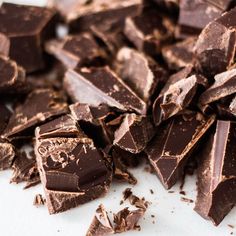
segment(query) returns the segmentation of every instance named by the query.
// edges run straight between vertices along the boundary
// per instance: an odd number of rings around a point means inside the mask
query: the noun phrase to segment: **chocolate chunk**
[[[14,60],[20,65],[24,67],[27,72],[32,72],[44,68],[43,48],[43,44],[45,40],[53,36],[54,36],[54,29],[56,21],[56,16],[55,11],[50,9],[38,7],[19,5],[12,4],[8,3],[3,3],[0,9],[0,32],[4,33],[8,37],[10,41],[10,49],[9,56]]]
[[[104,206],[101,204],[100,204],[97,209],[95,215],[89,228],[86,234],[86,236],[104,236],[115,233],[114,232],[114,231],[107,213]]]
[[[31,157],[31,158],[24,152],[20,152],[19,154],[18,152],[12,166],[13,172],[12,179],[11,177],[10,183],[15,183],[17,184],[22,182],[26,182],[26,184],[25,189],[40,183],[40,181],[39,174],[35,157]]]
[[[106,66],[107,67],[95,68],[85,68],[73,70],[68,70],[65,75],[64,82],[64,86],[67,92],[71,98],[74,102],[86,103],[92,106],[97,106],[103,103],[109,106],[117,108],[124,111],[135,111],[141,114],[146,114],[146,104],[110,69]],[[82,86],[83,90],[80,89]]]
[[[0,34],[0,54],[4,56],[8,56],[9,54],[10,47],[10,43],[9,39],[5,34],[1,33]]]
[[[74,69],[76,67],[87,66],[98,63],[104,59],[105,57],[105,53],[99,47],[95,40],[91,35],[87,33],[84,33],[80,35],[66,36],[63,40],[59,39],[49,41],[46,45],[46,48],[47,52],[53,55],[59,60],[68,68]]]
[[[42,182],[44,186],[49,213],[52,214],[64,211],[92,200],[106,193],[111,181],[111,172],[103,159],[102,155],[93,145],[92,140],[86,138],[68,138],[56,137],[58,138],[38,139],[36,141],[35,151],[40,172]]]
[[[18,64],[14,61],[13,61],[6,57],[0,56],[0,79],[1,77],[0,84],[0,94],[12,93],[21,92],[21,91],[26,83],[25,72],[23,68],[17,65]]]
[[[163,48],[162,50],[162,54],[170,69],[179,69],[185,67],[190,64],[192,63],[194,54],[193,53],[193,49],[195,45],[197,38],[193,37],[191,37],[182,41],[169,46]]]
[[[209,76],[209,77],[222,72],[226,71],[234,62],[236,43],[236,22],[235,18],[236,14],[236,8],[234,8],[206,26],[200,35],[197,41],[195,46],[196,62],[196,67],[205,75]]]
[[[207,84],[207,80],[203,77],[199,75],[193,75],[189,77],[181,79],[176,82],[171,84],[167,83],[167,84],[163,89],[159,96],[156,99],[153,105],[153,119],[155,124],[158,125],[163,121],[166,120],[171,117],[187,108],[192,101],[200,85],[206,86],[205,85]]]
[[[203,93],[201,95],[199,99],[199,103],[202,105],[206,105],[210,103],[214,102],[218,100],[234,93],[235,93],[236,87],[236,69],[232,69],[222,73],[218,74],[214,77],[215,81],[214,84]]]
[[[132,230],[140,230],[140,226],[136,224],[138,223],[138,221],[142,218],[145,212],[145,210],[140,208],[140,209],[135,210],[131,211],[127,207],[120,211],[116,214],[114,214],[114,221],[115,225],[114,227],[115,233],[120,233]]]
[[[155,55],[160,52],[164,42],[166,43],[167,39],[170,38],[171,33],[171,25],[168,25],[168,31],[165,24],[167,24],[165,21],[155,9],[151,9],[143,12],[141,15],[126,18],[124,32],[127,38],[134,44],[137,49],[146,53],[150,55]]]
[[[0,118],[0,136],[7,125],[10,117],[11,116],[11,112],[9,110],[4,104],[0,103],[0,115],[1,113]]]
[[[37,194],[34,199],[33,205],[37,206],[36,207],[44,205],[46,200],[45,200],[41,194]]]
[[[13,145],[9,143],[5,142],[2,140],[0,140],[0,170],[2,170],[9,169],[12,165],[15,155],[15,151]]]
[[[236,173],[235,169],[236,161],[236,155],[234,150],[235,146],[236,134],[236,123],[229,121],[221,121],[220,119],[217,123],[216,131],[214,135],[209,141],[206,148],[202,154],[203,159],[198,171],[198,193],[196,202],[195,209],[201,216],[212,221],[216,225],[218,225],[230,211],[236,203]]]
[[[193,35],[198,35],[205,26],[217,18],[220,17],[223,12],[228,9],[230,2],[233,0],[226,0],[221,6],[217,5],[217,3],[209,1],[201,0],[184,0],[180,1],[180,11],[178,23],[180,27],[180,35],[184,36]]]
[[[137,93],[137,95],[145,101],[149,101],[151,97],[155,91],[158,85],[165,79],[166,73],[164,69],[158,65],[155,61],[141,53],[135,50],[130,48],[124,47],[118,52],[117,56],[118,64],[119,62],[118,70],[121,77],[125,82],[128,85]]]
[[[35,126],[47,120],[47,119],[67,112],[67,104],[63,95],[58,92],[48,89],[39,89],[30,93],[23,104],[18,106],[11,117],[9,122],[4,132],[4,137],[9,138],[15,136],[31,127]]]
[[[159,131],[156,136],[147,147],[146,151],[149,160],[151,164],[154,168],[158,176],[164,187],[168,189],[172,187],[180,178],[183,175],[184,167],[192,152],[197,146],[197,145],[204,135],[214,122],[214,117],[205,117],[199,113],[194,112],[190,112],[182,115],[177,116],[169,121],[166,125],[159,127]],[[177,143],[176,140],[180,140]]]
[[[147,144],[151,139],[154,136],[155,132],[153,125],[150,121],[150,119],[146,117],[139,116],[133,113],[129,114],[128,114],[124,117],[123,121],[120,126],[116,131],[115,134],[115,138],[113,142],[114,145],[116,145],[122,149],[123,149],[132,153],[139,153],[144,150]]]

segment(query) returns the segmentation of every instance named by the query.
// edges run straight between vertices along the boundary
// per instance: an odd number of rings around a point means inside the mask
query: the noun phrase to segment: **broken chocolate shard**
[[[119,50],[117,55],[118,67],[119,74],[126,84],[130,86],[137,94],[141,98],[145,101],[149,101],[151,97],[160,83],[164,80],[166,75],[166,71],[161,67],[152,59],[145,55],[131,48],[124,47]]]
[[[169,46],[163,48],[162,50],[162,54],[170,69],[179,69],[185,67],[190,64],[192,64],[194,56],[193,49],[195,45],[197,38],[195,37],[191,37],[182,41]]]
[[[41,194],[37,194],[34,199],[33,204],[33,205],[37,207],[40,206],[44,205],[46,201]]]
[[[113,227],[111,223],[107,213],[104,206],[101,204],[100,204],[97,209],[94,217],[86,234],[86,236],[106,236],[114,233]]]
[[[10,42],[9,39],[5,34],[1,33],[0,34],[0,55],[7,56],[9,55],[10,46]]]
[[[10,47],[9,56],[23,67],[28,72],[32,72],[44,68],[43,45],[44,41],[49,38],[54,36],[56,19],[56,13],[54,10],[45,8],[12,4],[8,3],[3,3],[0,9],[0,32],[4,33],[8,37],[10,41]]]
[[[92,106],[97,106],[101,104],[106,104],[111,107],[115,107],[123,111],[135,111],[140,114],[146,114],[146,106],[145,102],[138,97],[108,66],[105,67],[95,68],[85,68],[73,70],[68,70],[65,75],[64,80],[64,86],[67,92],[71,98],[74,102],[86,103]],[[79,89],[83,86],[83,90]]]
[[[13,145],[9,143],[5,142],[2,140],[0,140],[0,170],[2,170],[9,169],[12,165],[15,155],[15,151]]]
[[[197,69],[205,75],[210,77],[225,71],[231,66],[233,65],[236,52],[236,22],[235,18],[236,12],[236,8],[233,8],[232,10],[224,14],[220,17],[206,26],[199,36],[195,46],[196,64]]]
[[[0,79],[1,77],[0,86],[0,94],[6,94],[10,93],[21,92],[21,91],[26,83],[25,71],[22,67],[18,66],[16,62],[9,59],[9,58],[2,56],[0,56]]]
[[[11,116],[11,112],[9,110],[4,104],[0,103],[0,115],[1,113],[0,120],[0,136],[7,125],[10,117]]]
[[[157,175],[165,188],[169,189],[178,181],[183,174],[185,165],[190,156],[192,151],[197,147],[197,145],[204,135],[214,122],[215,118],[213,117],[205,117],[199,113],[194,112],[190,112],[185,114],[177,116],[172,119],[166,124],[159,127],[159,131],[156,136],[151,142],[148,146],[145,151],[146,152],[151,165],[153,166]],[[177,143],[176,140],[180,140]]]
[[[215,76],[214,78],[215,80],[214,84],[203,93],[201,95],[199,99],[199,103],[202,105],[206,105],[210,103],[211,103],[235,93],[236,87],[236,69],[232,69],[216,75]]]
[[[202,76],[198,75],[193,75],[189,77],[181,79],[176,82],[172,84],[167,83],[166,87],[164,87],[160,94],[155,101],[153,105],[153,119],[155,124],[158,125],[163,121],[166,120],[171,117],[187,108],[192,101],[197,91],[197,90],[200,85],[206,86],[207,82],[206,78]]]
[[[120,211],[116,214],[114,214],[114,221],[115,225],[114,227],[115,233],[120,233],[132,230],[140,230],[140,226],[138,225],[138,221],[142,218],[145,212],[145,210],[140,208],[140,209],[135,210],[131,211],[127,207]]]
[[[195,209],[201,216],[212,221],[216,225],[220,224],[221,222],[234,206],[236,203],[236,174],[235,170],[236,160],[236,156],[234,151],[236,134],[236,122],[218,120],[216,130],[214,136],[212,136],[207,145],[202,157],[202,162],[199,168],[198,173],[198,193],[196,202]]]
[[[92,65],[100,62],[105,59],[105,53],[99,47],[95,40],[91,35],[92,34],[84,33],[79,35],[67,36],[63,39],[56,39],[47,42],[46,47],[47,52],[53,55],[67,67],[73,69],[77,67],[86,66]]]
[[[17,106],[4,132],[3,136],[10,139],[11,137],[19,135],[22,132],[45,121],[49,118],[51,118],[54,116],[60,115],[67,112],[68,108],[65,98],[61,93],[54,91],[50,89],[39,89],[30,93],[27,97],[25,101],[22,105]]]
[[[113,142],[113,144],[118,146],[119,147],[124,150],[135,154],[139,153],[144,150],[147,144],[155,134],[155,130],[153,125],[148,117],[145,117],[139,116],[133,113],[125,115],[125,116],[120,126],[116,131],[115,134],[115,138]]]

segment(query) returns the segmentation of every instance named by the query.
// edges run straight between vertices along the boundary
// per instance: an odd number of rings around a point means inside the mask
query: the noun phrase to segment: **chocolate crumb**
[[[183,201],[188,203],[192,203],[195,202],[191,199],[185,198],[186,197],[181,197],[181,201]]]
[[[46,201],[41,194],[37,194],[34,199],[33,205],[37,207],[44,205]]]
[[[150,190],[150,193],[153,194],[154,194],[154,192],[151,188]]]

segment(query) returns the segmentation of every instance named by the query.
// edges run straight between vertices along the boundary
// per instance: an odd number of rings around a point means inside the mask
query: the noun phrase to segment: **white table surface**
[[[116,212],[125,206],[119,204],[122,197],[122,191],[131,185],[113,183],[109,193],[103,198],[98,199],[84,205],[60,214],[54,215],[49,215],[45,206],[37,208],[33,205],[34,196],[39,193],[43,194],[43,190],[41,184],[28,190],[23,190],[23,185],[8,184],[11,176],[11,171],[0,172],[0,184],[1,188],[0,195],[0,235],[3,236],[62,236],[84,236],[89,226],[97,206],[102,202],[108,211]],[[219,236],[236,235],[236,211],[235,207],[219,226],[215,227],[212,223],[201,218],[198,214],[193,211],[194,203],[188,203],[181,201],[182,195],[179,194],[179,183],[172,189],[175,193],[168,193],[162,186],[156,176],[144,171],[144,167],[142,166],[132,171],[138,180],[138,184],[133,187],[133,192],[137,195],[141,197],[145,196],[146,199],[152,203],[149,207],[144,218],[140,222],[142,230],[140,231],[129,232],[120,234],[126,236],[131,235],[142,236],[140,235],[151,236]],[[184,190],[187,198],[195,200],[196,192],[196,182],[195,177],[188,176],[185,181]],[[36,5],[44,5],[46,0],[16,0],[8,2],[22,3]],[[154,194],[149,193],[151,188],[154,192]],[[233,229],[227,225],[233,225],[235,228]],[[150,216],[155,214],[155,219]]]

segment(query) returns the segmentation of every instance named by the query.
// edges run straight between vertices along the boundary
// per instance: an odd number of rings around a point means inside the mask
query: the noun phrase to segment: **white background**
[[[40,185],[27,190],[23,190],[23,185],[8,184],[11,176],[11,171],[4,171],[0,173],[0,236],[59,236],[84,236],[89,226],[95,211],[100,202],[104,204],[108,211],[116,212],[124,207],[125,205],[120,206],[119,203],[122,198],[122,191],[127,187],[131,187],[128,185],[114,183],[106,197],[94,201],[61,214],[53,215],[49,215],[45,206],[37,208],[33,205],[34,196],[39,193],[43,194],[42,186]],[[140,222],[142,230],[139,232],[130,232],[121,234],[125,236],[132,235],[141,236],[139,235],[156,236],[167,236],[171,235],[178,236],[224,236],[231,235],[231,232],[236,235],[236,209],[234,208],[221,224],[216,228],[212,223],[201,218],[197,213],[193,211],[194,203],[188,203],[181,201],[179,191],[179,184],[173,188],[174,193],[168,193],[161,185],[156,176],[150,174],[144,171],[144,167],[142,165],[139,169],[131,170],[138,179],[138,184],[133,188],[133,192],[140,197],[145,196],[146,199],[152,203],[149,207],[144,218]],[[195,200],[196,190],[196,181],[194,177],[187,177],[184,189],[187,195],[185,197]],[[11,1],[11,2],[42,5],[45,5],[45,0],[40,1],[24,0]],[[234,225],[234,230],[227,225]],[[151,188],[154,192],[154,194],[149,193]],[[155,214],[155,219],[150,216]]]

